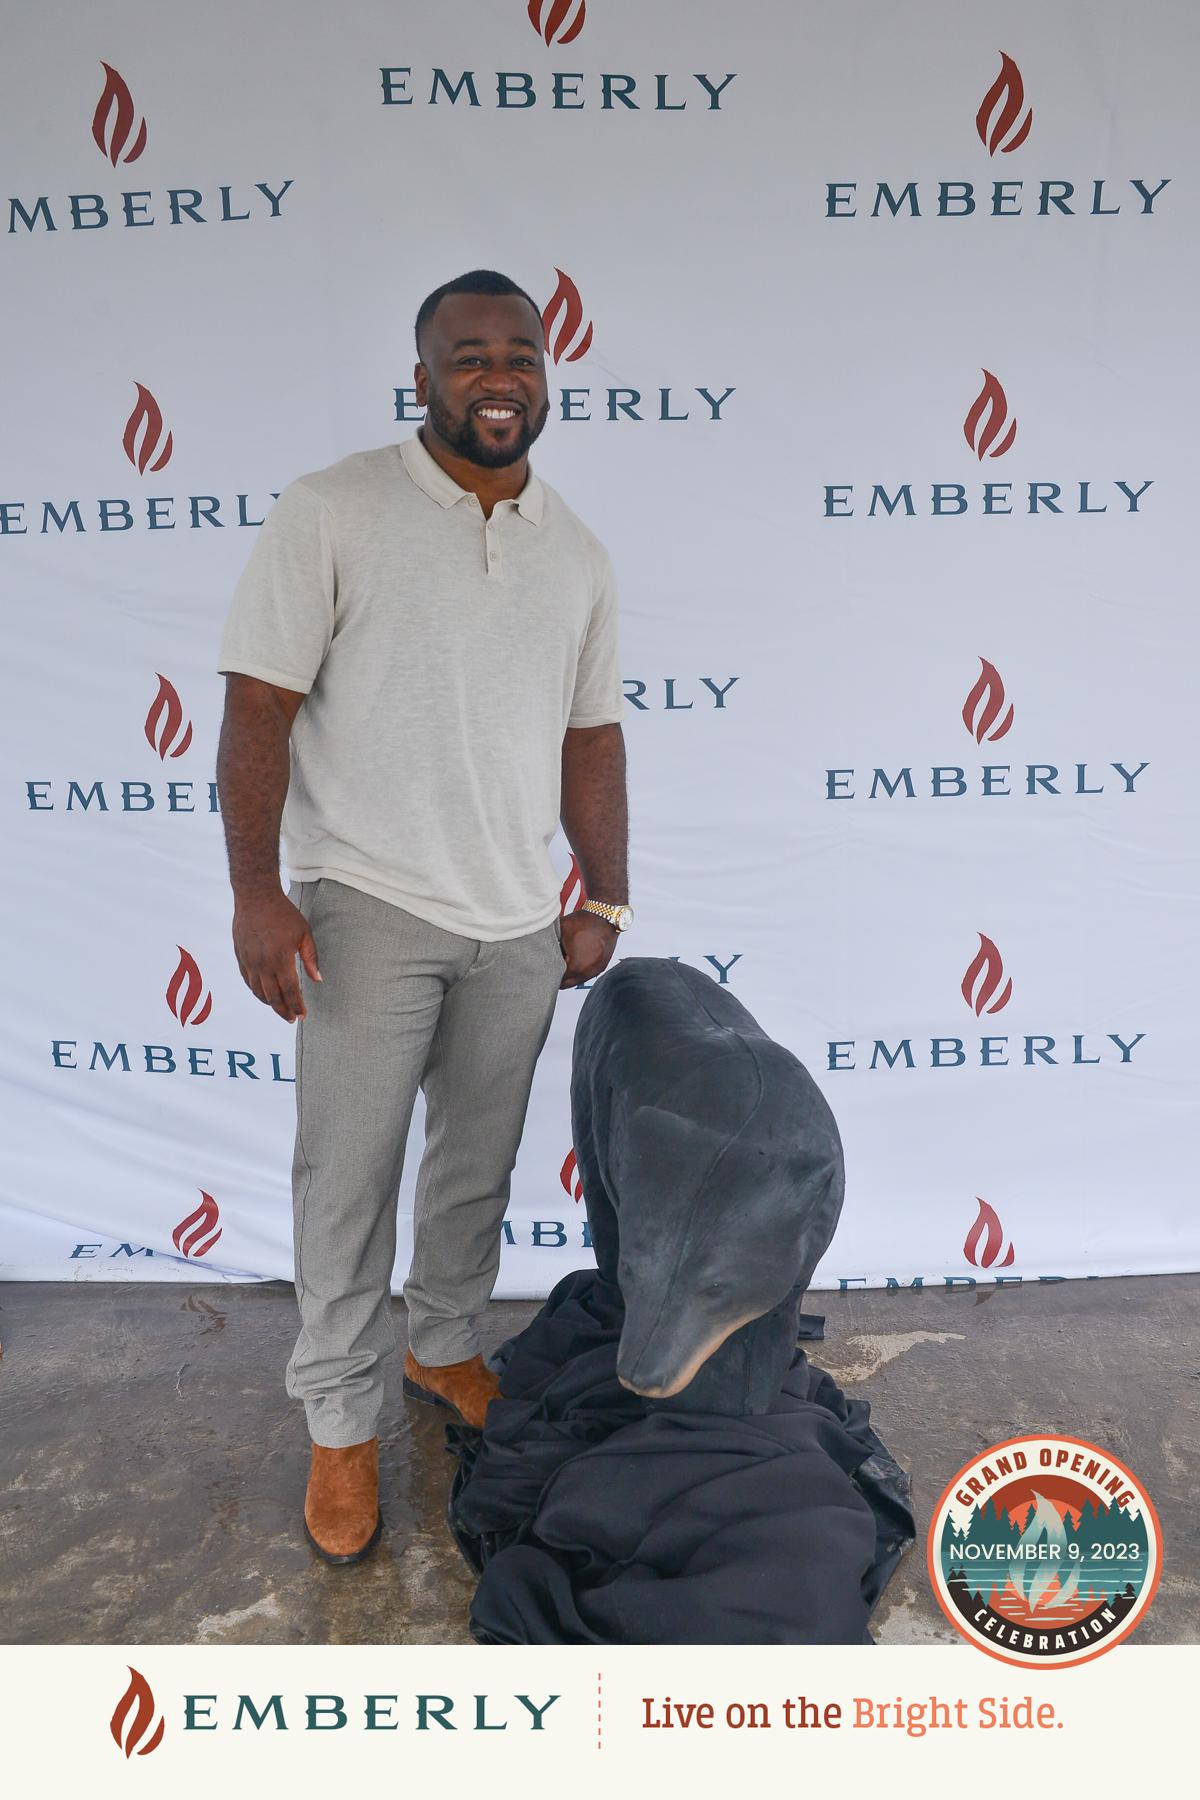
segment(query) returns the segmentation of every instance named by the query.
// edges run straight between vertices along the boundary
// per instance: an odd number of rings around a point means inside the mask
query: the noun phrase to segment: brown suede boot
[[[403,1388],[405,1393],[425,1403],[443,1406],[461,1422],[480,1428],[484,1425],[487,1405],[501,1393],[498,1377],[485,1366],[480,1355],[449,1365],[420,1365],[409,1349],[405,1354]]]
[[[328,1563],[345,1564],[361,1561],[381,1536],[382,1522],[378,1501],[378,1437],[374,1437],[364,1443],[344,1448],[330,1448],[313,1444],[311,1466],[304,1507],[305,1534],[314,1550]]]

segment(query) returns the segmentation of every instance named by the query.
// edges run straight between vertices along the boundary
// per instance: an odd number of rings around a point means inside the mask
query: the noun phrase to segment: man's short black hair
[[[527,292],[505,275],[495,270],[477,269],[468,272],[442,285],[429,294],[421,304],[416,317],[415,330],[419,357],[421,332],[429,323],[442,299],[452,294],[467,294],[497,296],[517,296],[526,299],[540,318],[540,310]]]

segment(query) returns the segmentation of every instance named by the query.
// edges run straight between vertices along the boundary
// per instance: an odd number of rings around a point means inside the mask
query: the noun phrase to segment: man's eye
[[[724,1282],[714,1282],[705,1286],[702,1290],[703,1297],[717,1298],[724,1294],[726,1290]]]

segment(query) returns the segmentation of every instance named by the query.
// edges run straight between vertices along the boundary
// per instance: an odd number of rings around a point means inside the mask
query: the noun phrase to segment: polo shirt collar
[[[445,509],[469,497],[469,491],[461,487],[436,461],[415,434],[400,443],[400,453],[406,472],[419,489]],[[531,468],[525,485],[515,500],[516,509],[534,525],[540,524],[543,516],[543,487]]]

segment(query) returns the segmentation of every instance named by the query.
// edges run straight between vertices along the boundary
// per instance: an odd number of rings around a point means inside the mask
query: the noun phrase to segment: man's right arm
[[[297,954],[311,978],[320,981],[315,944],[303,915],[282,890],[279,868],[280,823],[290,775],[289,738],[292,724],[305,695],[239,672],[226,673],[226,699],[217,757],[217,781],[234,899],[233,942],[242,976],[253,993],[290,1023],[306,1014],[296,967]]]

